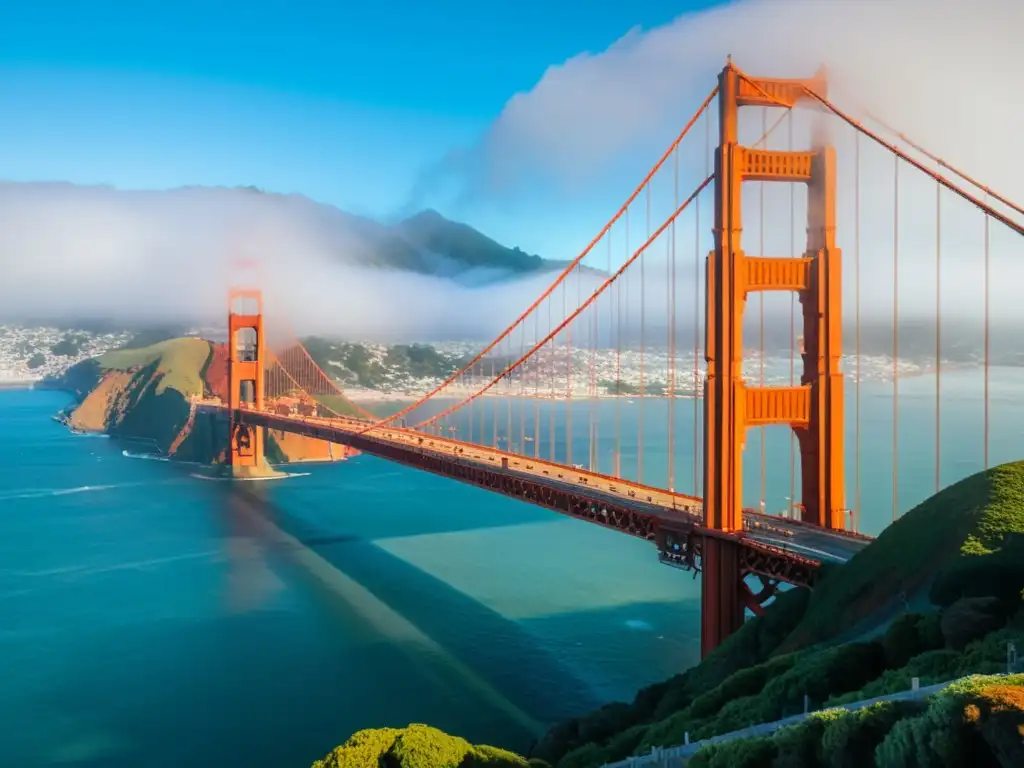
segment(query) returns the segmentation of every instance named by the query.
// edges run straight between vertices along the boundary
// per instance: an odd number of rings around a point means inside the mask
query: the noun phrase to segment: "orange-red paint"
[[[228,460],[232,468],[255,467],[264,465],[263,429],[241,424],[234,414],[241,408],[262,410],[264,406],[264,384],[265,346],[262,295],[258,289],[234,288],[229,291],[228,338],[228,398],[231,442]]]
[[[727,533],[742,531],[742,456],[748,427],[788,423],[796,432],[801,451],[803,520],[828,528],[842,529],[844,521],[843,426],[843,391],[839,363],[841,352],[841,254],[835,244],[835,149],[818,143],[809,151],[788,152],[742,147],[738,142],[739,106],[789,106],[811,93],[825,95],[826,84],[823,70],[810,81],[757,80],[743,75],[729,62],[719,76],[719,145],[715,157],[715,247],[706,264],[706,346],[707,377],[704,401],[704,523],[707,528]],[[743,379],[743,314],[749,294],[768,290],[796,291],[803,306],[804,369],[799,387],[750,387]],[[806,253],[783,258],[748,256],[742,250],[741,192],[743,181],[773,181],[808,184],[808,239]],[[709,538],[704,548],[703,579],[702,654],[706,655],[742,625],[746,602],[735,542]]]

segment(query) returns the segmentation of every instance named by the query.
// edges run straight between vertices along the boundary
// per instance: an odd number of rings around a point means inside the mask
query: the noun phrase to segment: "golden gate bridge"
[[[715,87],[641,183],[591,242],[509,326],[460,369],[420,398],[384,418],[353,404],[296,340],[268,345],[261,290],[236,288],[229,294],[228,401],[205,399],[196,408],[227,414],[231,424],[228,463],[239,476],[263,466],[264,427],[324,440],[507,495],[654,542],[662,562],[702,572],[702,654],[706,655],[742,625],[747,608],[758,615],[781,583],[813,588],[823,562],[847,560],[872,539],[856,531],[861,504],[862,275],[873,298],[888,291],[883,276],[891,277],[893,520],[898,515],[900,338],[901,203],[906,216],[908,187],[934,185],[934,274],[911,263],[914,288],[934,280],[935,490],[941,489],[942,292],[944,208],[977,217],[983,282],[984,468],[989,466],[992,269],[993,234],[1024,235],[1024,209],[871,115],[861,122],[830,101],[825,70],[806,80],[756,78],[728,61]],[[837,149],[822,126],[827,119],[852,135],[852,255],[837,247]],[[769,386],[766,377],[766,324],[786,314],[765,312],[768,293],[788,300],[789,382]],[[843,354],[843,305],[853,287],[853,506],[847,502],[847,436]],[[800,515],[785,519],[765,513],[767,459],[789,459],[789,495]],[[884,208],[892,219],[889,264],[862,260],[861,231],[865,219]],[[752,429],[760,440],[761,510],[743,508],[744,451]],[[865,192],[868,148],[892,159],[890,196]],[[766,255],[766,220],[789,221],[789,256]],[[652,436],[648,409],[667,444],[666,467],[654,467],[643,446]],[[768,456],[764,433],[777,425],[791,431],[789,455]],[[760,109],[759,139],[741,145],[741,108]],[[794,111],[811,112],[810,148],[795,149]],[[806,247],[796,250],[797,187],[806,186]],[[766,186],[789,186],[788,212],[766,212]],[[607,260],[605,275],[594,290],[583,288],[583,260]],[[745,331],[759,338],[754,377],[745,377]],[[713,213],[712,238],[705,247],[701,204]],[[622,403],[628,396],[641,413],[635,425],[624,418]],[[639,367],[636,383],[623,382],[625,358]],[[688,434],[679,434],[679,409],[692,408]],[[623,466],[624,445],[635,440],[635,467]],[[743,229],[744,208],[755,208],[758,227]],[[682,446],[692,451],[692,470],[677,466]],[[693,338],[679,331],[688,316]],[[717,146],[712,148],[712,122],[717,122]],[[572,449],[579,441],[586,445],[585,456]],[[687,279],[692,295],[678,295]],[[610,466],[602,450],[611,444]]]

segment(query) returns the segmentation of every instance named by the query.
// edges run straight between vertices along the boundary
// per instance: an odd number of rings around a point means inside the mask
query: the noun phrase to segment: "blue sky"
[[[388,217],[403,204],[419,171],[451,149],[473,143],[515,93],[531,89],[548,67],[585,51],[600,52],[635,26],[655,27],[708,2],[576,0],[523,0],[501,3],[405,0],[372,3],[265,0],[53,0],[2,3],[0,12],[0,178],[16,180],[64,180],[83,184],[106,183],[125,188],[159,189],[187,185],[254,185],[277,192],[298,192],[358,213]],[[562,244],[538,234],[516,239],[514,232],[537,228],[514,220],[512,210],[445,211],[526,248],[561,250]]]

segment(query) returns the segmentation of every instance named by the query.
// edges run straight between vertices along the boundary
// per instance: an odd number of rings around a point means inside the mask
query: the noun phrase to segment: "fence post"
[[[688,746],[690,743],[690,735],[688,731],[687,731],[685,732],[684,733],[684,745]]]
[[[913,677],[911,681],[911,691],[918,691],[920,686],[919,677]]]
[[[810,710],[810,706],[809,695],[805,693],[804,696],[804,715],[808,714]]]

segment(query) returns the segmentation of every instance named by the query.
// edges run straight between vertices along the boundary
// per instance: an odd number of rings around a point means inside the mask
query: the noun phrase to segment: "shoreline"
[[[43,379],[29,379],[27,380],[0,380],[0,390],[31,390],[36,388],[42,383]]]
[[[642,395],[638,392],[617,394],[611,393],[585,394],[563,390],[534,392],[521,394],[501,391],[499,386],[480,394],[479,387],[472,388],[462,386],[451,388],[450,393],[439,393],[432,398],[439,401],[459,401],[471,396],[508,399],[547,400],[564,401],[568,399],[583,402],[593,400],[624,399],[633,401],[643,399],[669,399],[670,395],[647,393]],[[337,384],[342,394],[350,401],[358,403],[402,403],[415,402],[428,393],[429,389],[416,393],[398,393],[359,388],[346,389]],[[899,371],[898,376],[861,377],[860,383],[892,383],[896,380],[905,380],[933,375],[938,372],[950,373],[983,368],[975,363],[950,363],[939,368],[932,366],[924,366],[908,370]],[[681,391],[674,393],[674,399],[682,400],[703,399],[703,392]],[[844,371],[843,375],[852,383],[857,383],[852,371]],[[768,382],[767,386],[789,386],[788,382],[773,384]]]

